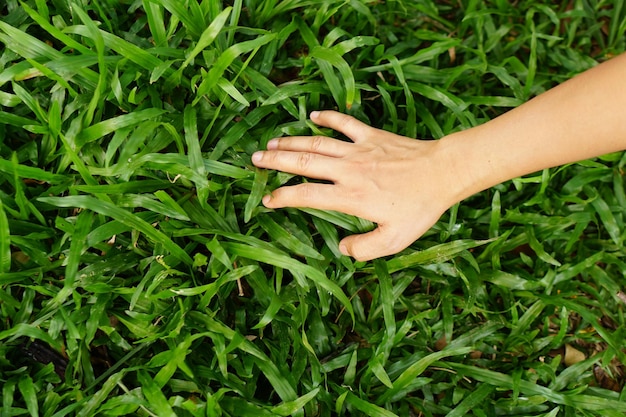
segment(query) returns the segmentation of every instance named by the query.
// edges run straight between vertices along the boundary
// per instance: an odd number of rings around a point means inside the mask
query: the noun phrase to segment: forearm
[[[515,109],[481,126],[451,135],[441,140],[452,150],[457,173],[467,181],[459,198],[463,198],[507,180],[546,168],[626,149],[626,54],[604,63],[558,86]]]

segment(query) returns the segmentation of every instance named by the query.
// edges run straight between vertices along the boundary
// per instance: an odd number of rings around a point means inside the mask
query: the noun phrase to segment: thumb
[[[386,227],[380,224],[379,227],[372,231],[364,234],[354,235],[344,238],[340,243],[339,248],[343,255],[351,256],[359,261],[366,261],[388,255],[394,254],[408,247],[413,241],[407,241],[407,237],[390,227]]]

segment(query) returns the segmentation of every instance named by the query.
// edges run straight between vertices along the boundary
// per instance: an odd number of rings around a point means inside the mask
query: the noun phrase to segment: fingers
[[[328,158],[340,158],[349,154],[353,151],[350,143],[322,136],[305,137],[297,136],[272,139],[267,146],[267,151],[256,152],[252,157],[252,162],[258,167],[278,170],[319,179],[331,179],[328,174],[335,173],[337,169],[342,167],[341,163]],[[312,120],[319,125],[332,128],[346,135],[356,143],[365,140],[372,128],[352,117],[335,111],[318,111],[310,113]]]
[[[329,110],[325,111],[315,111],[310,114],[310,117],[313,122],[321,126],[328,127],[340,132],[347,136],[356,143],[360,142],[366,139],[368,134],[375,129],[349,115]]]
[[[409,240],[395,229],[384,225],[379,225],[379,227],[368,233],[357,235],[352,235],[343,239],[340,243],[339,247],[342,254],[352,257],[359,261],[366,261],[388,255],[394,254],[406,248],[412,243],[413,239]]]

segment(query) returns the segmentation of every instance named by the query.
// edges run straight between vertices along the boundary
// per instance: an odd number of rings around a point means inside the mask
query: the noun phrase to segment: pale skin
[[[397,253],[406,248],[428,230],[450,206],[474,194],[507,180],[548,168],[626,149],[626,53],[593,68],[487,123],[434,141],[415,140],[371,127],[347,115],[333,111],[312,112],[310,117],[315,124],[337,130],[351,139],[352,143],[321,136],[276,138],[268,143],[267,150],[254,153],[252,160],[256,166],[328,181],[332,183],[306,183],[278,188],[262,200],[267,208],[302,207],[339,211],[367,219],[377,224],[377,228],[368,233],[346,237],[340,243],[340,252],[363,261]]]

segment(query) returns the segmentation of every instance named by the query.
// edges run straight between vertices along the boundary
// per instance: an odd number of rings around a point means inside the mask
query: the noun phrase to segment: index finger
[[[358,143],[364,141],[374,128],[366,124],[351,116],[338,112],[330,110],[326,110],[324,111],[315,111],[311,112],[310,117],[313,122],[321,126],[328,127],[342,133],[351,139],[353,142]]]

